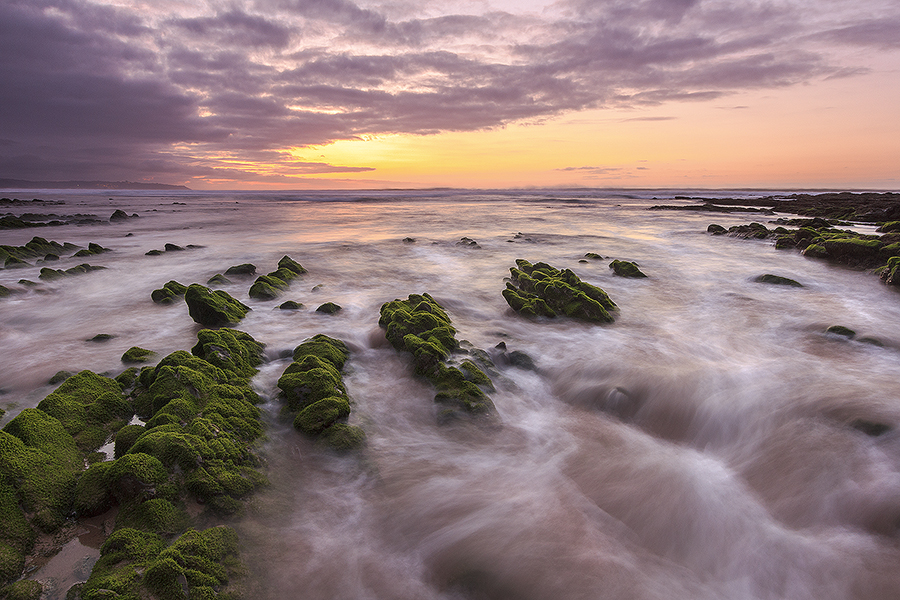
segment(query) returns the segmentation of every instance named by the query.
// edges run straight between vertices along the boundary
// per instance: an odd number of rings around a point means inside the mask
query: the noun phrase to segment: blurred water
[[[45,209],[60,214],[91,213],[105,219],[118,207],[141,217],[117,224],[3,231],[2,244],[23,244],[35,234],[58,242],[99,243],[113,252],[86,259],[63,259],[54,269],[88,262],[108,269],[25,289],[18,279],[37,280],[38,267],[0,271],[0,284],[23,291],[0,302],[0,402],[12,415],[49,394],[48,378],[59,369],[119,373],[122,353],[134,344],[164,354],[193,346],[197,330],[184,305],[156,306],[149,293],[169,280],[201,283],[232,265],[250,261],[266,274],[285,253],[310,270],[282,297],[304,303],[302,311],[283,311],[246,297],[252,277],[222,287],[254,309],[238,327],[267,344],[268,362],[254,382],[266,401],[270,432],[263,450],[272,482],[239,525],[255,598],[353,598],[832,599],[900,597],[897,532],[900,515],[900,401],[900,298],[871,274],[842,269],[773,248],[770,242],[707,236],[709,222],[730,226],[763,217],[648,211],[654,192],[435,192],[317,193],[147,193],[28,192],[19,196],[67,202]],[[499,363],[493,398],[501,417],[501,428],[439,427],[434,417],[433,389],[413,376],[408,359],[388,347],[376,323],[382,302],[426,291],[446,307],[461,337],[490,352],[499,341],[534,358],[536,373]],[[345,381],[356,406],[352,418],[367,430],[369,444],[362,458],[336,458],[322,453],[277,418],[275,383],[286,365],[283,353],[317,332],[344,339],[353,351]],[[566,267],[607,291],[621,308],[615,325],[528,321],[511,314],[500,292],[516,257]],[[649,279],[615,278],[604,261],[578,262],[587,251],[639,263]],[[834,323],[880,339],[882,347],[823,334]],[[784,288],[751,282],[763,272],[792,277],[806,287]],[[861,421],[886,425],[889,431],[873,437],[852,424]],[[167,242],[202,247],[146,257]],[[345,307],[334,317],[313,312],[326,300]],[[99,332],[117,336],[104,344],[85,342]],[[463,235],[478,241],[479,249],[455,245]]]

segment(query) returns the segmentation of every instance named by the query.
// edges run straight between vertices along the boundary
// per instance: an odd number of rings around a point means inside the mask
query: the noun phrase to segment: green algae
[[[157,355],[157,353],[153,351],[135,346],[133,346],[124,353],[121,358],[121,362],[128,364],[138,364],[152,361]]]
[[[615,304],[603,290],[579,279],[571,270],[560,270],[541,262],[532,264],[525,260],[518,259],[515,267],[510,268],[511,280],[502,294],[512,309],[524,316],[533,317],[551,317],[562,316],[592,322],[608,323],[614,320],[610,312],[617,308]]]
[[[337,451],[348,451],[361,447],[365,441],[365,434],[360,428],[346,423],[352,409],[341,372],[349,356],[349,351],[343,341],[319,334],[298,345],[293,352],[293,361],[284,371],[278,382],[285,404],[285,411],[295,414],[293,424],[298,430]]]
[[[415,372],[429,380],[438,390],[434,401],[445,405],[444,418],[466,415],[495,415],[495,408],[492,402],[475,381],[486,387],[490,379],[470,360],[465,365],[466,373],[457,368],[443,364],[460,348],[450,318],[442,307],[428,294],[412,294],[405,300],[396,299],[381,306],[379,324],[384,329],[386,337],[395,349],[412,353]]]
[[[327,302],[317,307],[316,312],[327,314],[334,314],[342,310],[342,307],[332,302]]]
[[[263,345],[244,332],[232,330],[213,330],[205,329],[198,332],[198,342],[191,350],[192,354],[225,371],[230,371],[248,379],[257,373],[257,368],[262,362]]]
[[[53,392],[46,397],[36,407],[61,421],[83,451],[92,451],[99,447],[111,433],[126,424],[134,412],[122,392],[121,386],[116,380],[104,377],[90,371],[83,371],[67,379]]]
[[[199,284],[190,284],[185,293],[185,301],[188,306],[189,314],[194,321],[206,327],[212,327],[231,326],[237,324],[251,309],[228,294],[221,290],[212,291],[208,288]]]
[[[802,284],[792,279],[772,274],[764,274],[755,278],[753,281],[759,283],[763,283],[793,287],[804,287]]]
[[[632,262],[619,260],[613,260],[608,267],[613,270],[614,274],[621,277],[632,278],[645,278],[648,276],[642,272],[636,262]]]
[[[266,275],[259,276],[251,286],[248,293],[251,298],[265,301],[274,299],[290,287],[290,282],[299,276],[307,273],[307,270],[298,263],[286,255],[280,259],[276,270]]]
[[[152,301],[158,304],[172,304],[177,300],[183,298],[187,290],[187,286],[183,285],[176,281],[170,280],[160,288],[152,291],[151,296]]]

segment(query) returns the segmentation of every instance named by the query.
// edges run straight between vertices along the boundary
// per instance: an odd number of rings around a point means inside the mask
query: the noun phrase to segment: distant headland
[[[121,181],[114,182],[104,181],[32,181],[4,178],[0,178],[0,189],[106,189],[129,190],[191,190],[187,187],[182,185],[174,185],[158,183]]]

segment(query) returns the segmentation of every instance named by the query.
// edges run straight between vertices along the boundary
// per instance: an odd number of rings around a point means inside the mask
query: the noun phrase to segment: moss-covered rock
[[[151,292],[151,299],[158,304],[172,304],[177,300],[183,298],[188,287],[173,280],[170,280],[160,288]]]
[[[262,356],[264,345],[257,341],[247,333],[234,330],[213,330],[205,329],[198,332],[198,342],[191,350],[192,354],[225,371],[229,371],[248,379],[257,373],[256,367],[262,363]]]
[[[297,277],[308,271],[288,256],[284,256],[279,260],[277,269],[269,274],[258,277],[249,290],[249,297],[260,300],[271,300],[277,297],[282,291],[287,290],[290,286],[290,282]]]
[[[20,580],[0,590],[0,597],[4,600],[39,600],[43,592],[43,586],[38,581],[28,580]]]
[[[640,269],[637,263],[633,262],[617,260],[613,260],[609,265],[609,268],[612,269],[615,275],[628,278],[646,278],[647,276]]]
[[[199,284],[191,284],[185,293],[185,298],[191,318],[196,322],[207,327],[217,327],[235,325],[249,312],[250,308],[237,300],[222,290],[213,291]]]
[[[316,312],[327,314],[334,314],[342,310],[342,307],[332,302],[327,302],[317,307]]]
[[[852,339],[856,336],[856,332],[853,330],[844,326],[838,325],[834,325],[826,328],[826,333],[832,334],[850,339]]]
[[[226,285],[232,283],[225,275],[221,274],[216,274],[209,278],[206,283],[208,286],[217,285]]]
[[[794,287],[804,287],[802,284],[792,279],[772,274],[764,274],[755,278],[753,282]]]
[[[710,224],[707,229],[707,232],[713,235],[721,235],[727,233],[727,229],[717,224]]]
[[[571,270],[559,270],[545,263],[532,264],[525,260],[517,259],[517,266],[510,269],[512,283],[508,283],[503,295],[513,310],[530,317],[539,316],[547,317],[562,316],[593,322],[613,322],[613,317],[609,312],[617,308],[615,304],[603,290],[579,279]]]
[[[66,380],[53,392],[46,397],[38,404],[38,408],[61,421],[83,451],[92,451],[102,445],[110,434],[128,422],[135,413],[125,398],[120,385],[116,380],[100,376],[90,371],[83,371]]]
[[[121,362],[128,364],[136,364],[150,362],[155,359],[157,353],[153,351],[135,346],[133,346],[126,351],[121,358]]]
[[[429,380],[437,390],[435,401],[444,404],[446,415],[495,415],[495,409],[490,399],[478,385],[488,387],[489,379],[471,360],[465,363],[466,373],[444,363],[460,348],[450,318],[441,306],[428,294],[412,294],[405,300],[394,300],[381,306],[379,325],[384,328],[386,337],[395,348],[411,353],[416,372]]]
[[[242,263],[244,264],[234,265],[225,270],[225,276],[241,276],[254,275],[256,272],[256,266],[250,263]]]
[[[284,310],[298,310],[303,308],[303,304],[298,302],[289,300],[284,302],[278,306],[279,309]]]

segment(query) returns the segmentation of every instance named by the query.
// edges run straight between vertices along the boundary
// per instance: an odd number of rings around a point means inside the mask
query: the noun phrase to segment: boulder
[[[235,325],[249,312],[250,308],[237,300],[227,293],[221,290],[212,291],[208,288],[199,284],[190,284],[185,293],[185,298],[191,318],[196,322],[206,327],[217,327]]]

